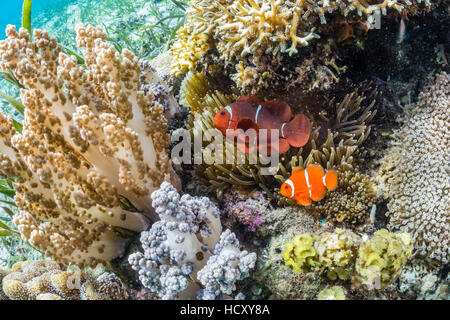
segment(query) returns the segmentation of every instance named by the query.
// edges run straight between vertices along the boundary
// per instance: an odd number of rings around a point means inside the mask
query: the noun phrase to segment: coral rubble
[[[172,169],[167,150],[170,140],[167,133],[167,121],[164,115],[164,107],[156,99],[151,90],[141,88],[140,79],[141,71],[137,59],[125,48],[120,55],[107,41],[105,33],[97,27],[78,25],[76,29],[78,46],[84,49],[85,68],[77,64],[76,58],[63,53],[60,45],[44,31],[34,30],[34,42],[25,29],[16,30],[14,26],[7,26],[7,39],[0,42],[1,70],[10,70],[27,89],[21,89],[20,96],[26,108],[21,133],[15,130],[11,118],[0,114],[0,147],[1,153],[0,174],[15,180],[15,200],[21,212],[13,218],[23,238],[48,257],[61,262],[69,262],[82,264],[108,261],[123,253],[124,237],[130,232],[139,232],[145,229],[154,215],[149,194],[158,187],[163,180],[170,180],[176,184],[178,178]]]

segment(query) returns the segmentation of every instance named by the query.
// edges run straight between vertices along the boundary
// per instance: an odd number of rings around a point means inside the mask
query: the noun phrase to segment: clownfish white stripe
[[[230,119],[229,120],[227,129],[229,129],[233,115],[232,113],[232,109],[229,105],[225,107],[225,111],[226,110],[228,111],[230,115]]]
[[[309,181],[309,177],[306,169],[304,170],[306,182],[308,188],[311,188],[311,185]]]
[[[309,181],[309,177],[306,168],[304,171],[305,175],[306,183],[309,190],[309,194],[312,199],[312,192],[311,185]]]
[[[326,178],[325,180],[326,176],[326,173],[323,177],[322,182],[323,180],[323,184],[326,188]]]
[[[258,121],[258,116],[260,111],[262,107],[263,106],[259,105],[256,112],[255,118],[255,122],[257,125]]]
[[[287,183],[290,187],[291,185],[292,193],[290,198],[293,198],[295,193],[295,189],[294,184],[290,179],[286,180],[285,183]]]
[[[284,125],[285,127],[286,123],[283,123],[281,127],[281,134],[283,138],[285,138],[284,133],[283,129],[284,131]]]

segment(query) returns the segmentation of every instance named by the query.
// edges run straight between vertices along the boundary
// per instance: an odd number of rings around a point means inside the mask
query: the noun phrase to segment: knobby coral
[[[175,184],[177,179],[167,154],[167,150],[170,140],[167,133],[167,121],[164,116],[164,107],[156,101],[151,91],[144,92],[139,81],[141,71],[137,59],[125,48],[120,55],[106,40],[106,36],[99,27],[77,25],[77,46],[84,48],[85,68],[77,64],[76,58],[62,53],[60,45],[44,31],[34,29],[34,42],[25,29],[16,30],[14,26],[7,26],[7,39],[0,42],[1,67],[4,71],[11,70],[26,89],[21,89],[20,96],[26,107],[22,132],[15,131],[11,118],[0,114],[0,174],[15,180],[16,200],[20,213],[13,219],[23,238],[49,257],[59,261],[83,264],[110,260],[122,254],[124,241],[120,235],[126,235],[128,231],[140,232],[148,226],[150,218],[155,217],[152,211],[150,193],[157,188],[163,180],[172,180]]]
[[[161,220],[154,223],[149,231],[141,232],[141,241],[144,252],[138,252],[129,256],[129,262],[133,269],[139,272],[139,278],[143,285],[163,299],[192,298],[209,299],[220,297],[224,294],[228,295],[235,290],[235,282],[247,276],[250,269],[255,266],[256,254],[239,250],[239,243],[234,234],[227,230],[223,233],[218,210],[207,197],[197,198],[186,195],[180,196],[169,182],[164,182],[159,190],[153,192],[152,197],[155,210]],[[204,286],[203,290],[200,286],[199,282]]]
[[[392,227],[412,234],[414,241],[414,246],[420,256],[444,264],[449,262],[450,246],[450,200],[449,196],[450,186],[450,156],[448,150],[450,143],[450,76],[446,73],[441,73],[436,76],[434,84],[428,87],[420,94],[418,102],[405,110],[401,120],[404,125],[393,134],[392,145],[383,160],[380,172],[387,190],[386,195],[388,199],[388,213]]]
[[[96,279],[88,274],[78,269],[72,269],[64,267],[60,264],[53,261],[25,261],[14,264],[2,281],[2,290],[8,299],[17,300],[109,300],[113,299],[118,300],[127,299],[128,294],[124,286],[118,277],[111,273],[104,273]]]

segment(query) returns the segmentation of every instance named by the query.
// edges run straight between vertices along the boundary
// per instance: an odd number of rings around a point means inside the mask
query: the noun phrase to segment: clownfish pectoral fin
[[[299,196],[296,200],[299,205],[305,206],[309,206],[312,202],[311,198],[306,194],[304,195]]]
[[[286,152],[290,149],[290,146],[288,142],[284,139],[279,139],[278,148],[274,148],[278,154],[282,154]],[[268,149],[270,150],[268,150],[271,154],[271,147],[269,144]],[[276,150],[277,149],[279,150]]]
[[[292,115],[290,106],[285,102],[281,100],[275,99],[263,103],[262,106],[269,111],[272,116],[276,117],[282,122],[288,122],[291,118]]]
[[[311,195],[311,199],[314,201],[318,201],[322,200],[325,196],[326,192],[326,188],[321,184],[322,185],[312,186],[310,193]]]
[[[284,129],[282,126],[282,136],[287,139],[290,145],[294,147],[301,147],[305,145],[308,141],[310,136],[311,128],[311,124],[309,119],[303,114],[297,114],[292,120],[284,125]]]
[[[241,129],[245,132],[244,133],[249,129],[253,129],[257,132],[259,131],[259,127],[254,121],[249,118],[242,118],[238,121],[237,128],[237,129]]]
[[[324,184],[326,188],[330,191],[334,191],[337,187],[338,185],[338,174],[336,170],[332,169],[330,170],[328,170],[323,178]]]

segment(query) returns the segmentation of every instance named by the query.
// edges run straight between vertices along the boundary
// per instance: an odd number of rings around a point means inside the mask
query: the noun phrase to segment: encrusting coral
[[[388,203],[388,213],[391,227],[411,234],[414,240],[414,246],[418,255],[428,260],[445,264],[449,262],[450,246],[450,201],[449,197],[450,183],[450,174],[449,170],[450,158],[448,150],[450,143],[450,76],[446,73],[441,73],[436,76],[434,84],[424,89],[420,95],[417,103],[405,109],[405,114],[401,117],[402,127],[393,134],[392,145],[383,159],[380,171],[380,176],[384,181]]]
[[[164,115],[164,108],[155,98],[151,91],[141,87],[140,80],[141,71],[137,59],[125,48],[120,55],[107,40],[101,28],[81,25],[76,26],[78,47],[84,48],[85,68],[77,64],[76,58],[63,53],[59,44],[44,31],[34,30],[33,43],[26,29],[21,28],[19,32],[11,25],[6,29],[7,39],[0,41],[1,66],[3,71],[11,70],[19,81],[26,87],[19,92],[25,108],[22,132],[15,131],[11,118],[0,114],[0,175],[14,179],[15,197],[20,213],[14,217],[14,221],[24,239],[47,256],[60,262],[83,264],[109,261],[123,253],[124,237],[129,231],[140,232],[148,226],[150,219],[156,218],[152,210],[150,195],[165,179],[177,185],[179,180],[172,168],[167,152],[170,139],[167,133],[167,121]]]
[[[25,261],[15,263],[3,279],[2,284],[2,290],[7,299],[16,300],[122,300],[128,298],[128,293],[121,281],[118,277],[111,273],[104,273],[96,279],[88,274],[78,269],[67,268],[60,264],[53,261]]]
[[[345,300],[345,292],[343,288],[339,286],[332,286],[332,287],[321,290],[317,296],[317,300]]]
[[[261,65],[261,60],[268,61],[262,58],[271,55],[274,61],[278,61],[277,56],[284,53],[290,55],[297,54],[299,48],[307,46],[316,39],[320,37],[318,28],[328,23],[327,16],[345,16],[348,20],[355,19],[371,22],[374,18],[373,14],[377,12],[384,15],[390,9],[402,12],[422,1],[387,0],[382,2],[368,1],[318,1],[256,0],[216,0],[212,1],[200,0],[190,0],[190,6],[186,13],[187,17],[185,26],[178,31],[178,38],[173,47],[173,56],[172,69],[174,73],[179,74],[193,69],[196,63],[209,49],[214,48],[225,63],[236,62],[238,74],[233,77],[238,84],[244,87],[250,83],[254,83],[255,78],[261,78],[256,66]],[[429,0],[424,0],[424,5],[429,6]]]
[[[371,288],[383,288],[390,284],[397,278],[410,255],[412,250],[411,237],[405,233],[394,234],[382,229],[374,233],[373,237],[365,242],[357,235],[350,231],[337,228],[333,233],[326,232],[319,235],[308,233],[296,236],[293,241],[285,243],[285,250],[282,255],[286,265],[295,273],[313,271],[321,272],[326,271],[329,279],[334,280],[338,278],[342,280],[351,279],[355,285],[363,284]]]
[[[160,220],[154,223],[149,231],[141,232],[141,242],[144,252],[138,252],[130,255],[128,260],[132,268],[139,272],[139,278],[143,285],[162,299],[183,299],[188,298],[211,299],[220,298],[224,295],[229,295],[236,289],[235,282],[248,276],[251,269],[255,266],[256,254],[240,250],[238,241],[234,233],[229,230],[223,232],[218,210],[212,202],[206,197],[198,198],[187,195],[180,196],[174,187],[167,182],[163,182],[160,189],[152,193],[153,204]]]

